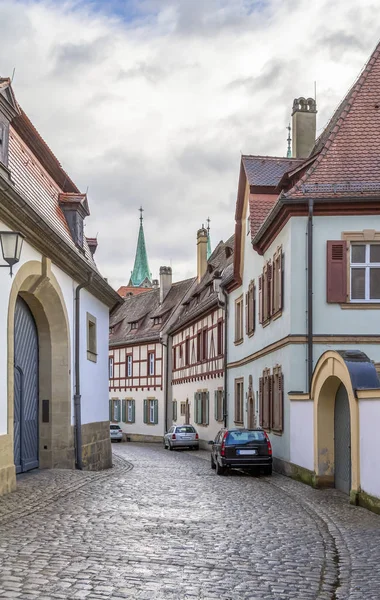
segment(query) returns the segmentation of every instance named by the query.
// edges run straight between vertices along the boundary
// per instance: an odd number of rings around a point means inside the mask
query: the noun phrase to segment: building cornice
[[[122,303],[123,299],[114,291],[97,270],[84,256],[68,245],[61,235],[50,226],[46,221],[15,188],[10,178],[10,172],[0,164],[0,217],[8,227],[21,232],[33,247],[52,260],[52,262],[79,283],[88,282],[90,274],[92,275],[91,283],[87,288],[90,293],[110,308]]]

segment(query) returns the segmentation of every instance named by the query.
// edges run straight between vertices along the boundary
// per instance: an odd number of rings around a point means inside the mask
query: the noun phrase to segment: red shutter
[[[260,377],[259,380],[259,423],[261,427],[263,426],[263,422],[264,402],[264,381],[263,377]]]
[[[332,303],[337,303],[346,302],[347,298],[347,242],[344,240],[339,240],[337,241],[327,241],[327,302]]]
[[[263,276],[261,275],[258,280],[259,294],[259,320],[259,324],[263,323]]]

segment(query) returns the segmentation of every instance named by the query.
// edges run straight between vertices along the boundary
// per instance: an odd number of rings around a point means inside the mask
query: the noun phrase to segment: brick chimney
[[[172,284],[172,271],[171,267],[162,266],[159,271],[160,283],[160,304],[162,304],[170,289]]]
[[[198,281],[199,283],[207,269],[207,248],[208,236],[207,231],[202,225],[202,228],[198,230],[197,235],[197,275]]]
[[[308,158],[315,143],[316,129],[316,116],[317,112],[315,99],[311,98],[306,98],[300,97],[293,100],[292,123],[292,158]]]

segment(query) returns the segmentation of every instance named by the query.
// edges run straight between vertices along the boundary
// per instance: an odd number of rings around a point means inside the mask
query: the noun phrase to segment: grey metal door
[[[31,312],[26,302],[19,297],[16,302],[14,332],[14,456],[16,473],[28,471],[39,466],[38,455],[38,372],[39,368],[38,355],[38,335],[36,325]]]
[[[351,444],[350,415],[349,402],[346,388],[342,383],[337,392],[335,400],[334,423],[334,442],[335,464],[335,487],[340,490],[348,494],[350,493],[351,485]]]

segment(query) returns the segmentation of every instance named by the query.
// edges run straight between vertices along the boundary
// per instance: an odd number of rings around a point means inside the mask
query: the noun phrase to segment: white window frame
[[[149,352],[148,355],[149,372],[149,376],[154,376],[155,374],[155,356],[154,352]]]
[[[114,359],[113,357],[109,357],[109,379],[113,379],[114,375]]]
[[[149,422],[150,424],[154,424],[154,400],[149,400]]]
[[[370,247],[376,245],[380,245],[375,243],[366,242],[350,243],[350,280],[349,284],[350,294],[350,303],[379,303],[380,298],[370,299],[370,268],[378,268],[380,271],[380,262],[375,263],[370,261]],[[352,298],[352,270],[356,268],[360,268],[365,269],[365,298],[362,299],[358,298]],[[352,263],[352,248],[355,246],[365,246],[365,263]]]
[[[126,373],[127,378],[131,378],[133,374],[133,358],[131,354],[130,354],[128,355],[127,356],[127,375]]]
[[[133,421],[133,400],[129,399],[127,401],[127,421],[128,423],[132,423]]]

